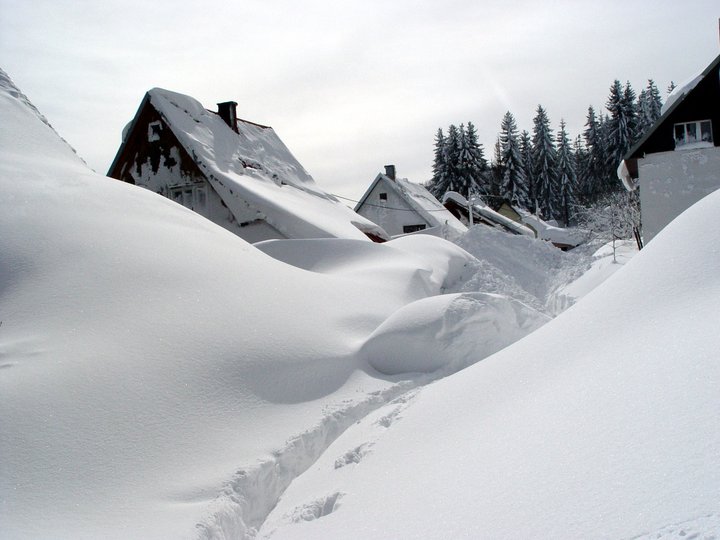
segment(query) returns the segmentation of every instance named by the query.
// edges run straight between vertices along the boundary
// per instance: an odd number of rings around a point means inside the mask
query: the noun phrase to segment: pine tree
[[[561,118],[560,129],[557,135],[557,164],[559,192],[557,197],[558,215],[565,225],[568,226],[573,216],[576,203],[576,191],[577,179],[574,158],[566,128],[565,122]]]
[[[590,191],[590,154],[583,142],[582,136],[578,135],[575,139],[573,145],[574,164],[576,173],[576,197],[578,205],[586,205],[590,203],[590,199],[589,195]]]
[[[666,91],[668,95],[669,94],[672,93],[675,88],[677,87],[673,80],[671,81],[668,86]]]
[[[460,184],[459,178],[460,174],[459,162],[460,142],[460,132],[455,125],[451,125],[448,129],[448,134],[445,141],[443,157],[446,165],[447,180],[443,190],[436,195],[440,200],[446,191],[457,191]]]
[[[489,186],[490,188],[485,195],[487,197],[486,202],[491,202],[492,200],[501,198],[501,191],[503,172],[503,162],[500,138],[498,137],[494,146],[494,155],[491,164],[489,178],[490,181]]]
[[[433,168],[433,176],[428,186],[428,189],[435,197],[442,196],[446,190],[447,178],[447,168],[445,160],[445,147],[446,139],[441,128],[438,128],[435,138],[435,144]]]
[[[536,190],[533,172],[532,143],[530,136],[527,130],[523,130],[520,136],[519,143],[522,167],[527,182],[528,200],[528,205],[526,209],[533,213],[537,213],[537,203]]]
[[[478,141],[477,132],[473,123],[469,121],[465,130],[466,140],[467,155],[466,159],[467,163],[467,173],[469,177],[469,182],[472,187],[473,192],[485,193],[488,189],[487,182],[488,166],[482,146]]]
[[[503,118],[501,126],[500,142],[502,161],[502,197],[514,205],[524,208],[531,207],[527,187],[527,183],[522,164],[522,160],[517,138],[517,127],[513,115],[508,111]]]
[[[586,176],[581,188],[581,197],[589,203],[597,199],[603,191],[603,181],[605,177],[606,149],[605,144],[605,140],[602,136],[601,129],[601,121],[597,119],[594,108],[590,106],[587,114],[585,128],[583,133],[587,155]]]
[[[655,122],[661,116],[662,102],[659,91],[653,80],[649,78],[647,88],[642,90],[638,97],[637,109],[638,111],[638,137],[641,137]]]
[[[556,151],[548,117],[543,107],[539,105],[537,109],[537,113],[533,121],[533,172],[536,184],[537,205],[540,215],[545,219],[555,219],[557,212],[556,204],[557,186],[556,164],[557,160]]]
[[[615,171],[623,157],[632,145],[635,139],[636,123],[634,103],[635,97],[629,83],[623,88],[619,80],[615,80],[610,90],[610,94],[606,106],[611,115],[607,127],[607,152],[605,165],[606,171]],[[608,191],[619,189],[621,185],[615,176],[608,173],[606,177],[610,184]]]

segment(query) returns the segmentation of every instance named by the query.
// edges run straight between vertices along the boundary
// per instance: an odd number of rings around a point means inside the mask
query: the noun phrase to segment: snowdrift
[[[267,244],[268,255],[194,213],[149,191],[92,173],[4,73],[0,72],[0,348],[0,538],[239,538],[253,536],[287,485],[315,461],[335,438],[356,421],[419,383],[412,376],[382,376],[357,351],[381,323],[410,303],[462,287],[475,260],[463,250],[438,238],[417,236],[379,245],[362,240],[336,240]],[[448,366],[454,358],[446,353],[437,366]]]
[[[685,212],[621,270],[557,318],[524,339],[477,364],[375,411],[333,443],[317,463],[291,485],[260,531],[261,538],[654,538],[714,537],[720,529],[720,393],[720,345],[718,300],[720,296],[720,236],[711,226],[720,208],[720,192],[716,192]]]

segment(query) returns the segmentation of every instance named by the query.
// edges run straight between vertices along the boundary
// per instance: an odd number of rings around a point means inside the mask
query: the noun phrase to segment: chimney
[[[396,180],[396,172],[395,165],[385,165],[385,176],[386,176],[392,180]]]
[[[237,123],[237,114],[236,110],[237,106],[237,103],[233,101],[227,101],[229,102],[218,103],[218,114],[233,131],[238,132]]]

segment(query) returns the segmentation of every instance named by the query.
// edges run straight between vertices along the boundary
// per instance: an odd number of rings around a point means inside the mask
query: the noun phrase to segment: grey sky
[[[555,129],[563,117],[573,137],[581,132],[588,106],[603,107],[613,79],[630,80],[637,92],[653,77],[663,93],[670,80],[680,83],[705,67],[720,51],[717,0],[478,1],[265,0],[186,2],[24,0],[0,0],[0,65],[92,167],[105,174],[119,145],[122,128],[133,116],[146,90],[157,86],[193,96],[212,110],[219,101],[236,100],[240,117],[273,126],[299,160],[325,190],[357,199],[384,164],[395,163],[399,174],[419,183],[431,176],[433,140],[437,128],[472,120],[489,159],[504,111],[512,111],[521,129],[531,129],[535,109],[540,102],[547,110]]]

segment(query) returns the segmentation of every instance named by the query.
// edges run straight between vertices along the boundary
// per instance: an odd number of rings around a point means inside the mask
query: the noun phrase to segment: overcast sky
[[[119,146],[122,128],[132,119],[146,90],[156,86],[191,95],[213,111],[219,101],[237,100],[239,117],[273,126],[286,144],[323,189],[357,200],[384,164],[396,164],[399,175],[421,183],[430,178],[436,128],[472,121],[490,159],[503,114],[508,110],[515,115],[520,129],[530,129],[537,104],[545,106],[555,129],[563,117],[573,137],[581,132],[588,105],[603,108],[613,79],[630,80],[637,93],[653,77],[664,95],[669,81],[681,82],[699,72],[720,53],[718,0],[569,0],[565,1],[483,0],[408,1],[351,0],[133,1],[0,0],[0,65],[93,169],[105,174]]]

